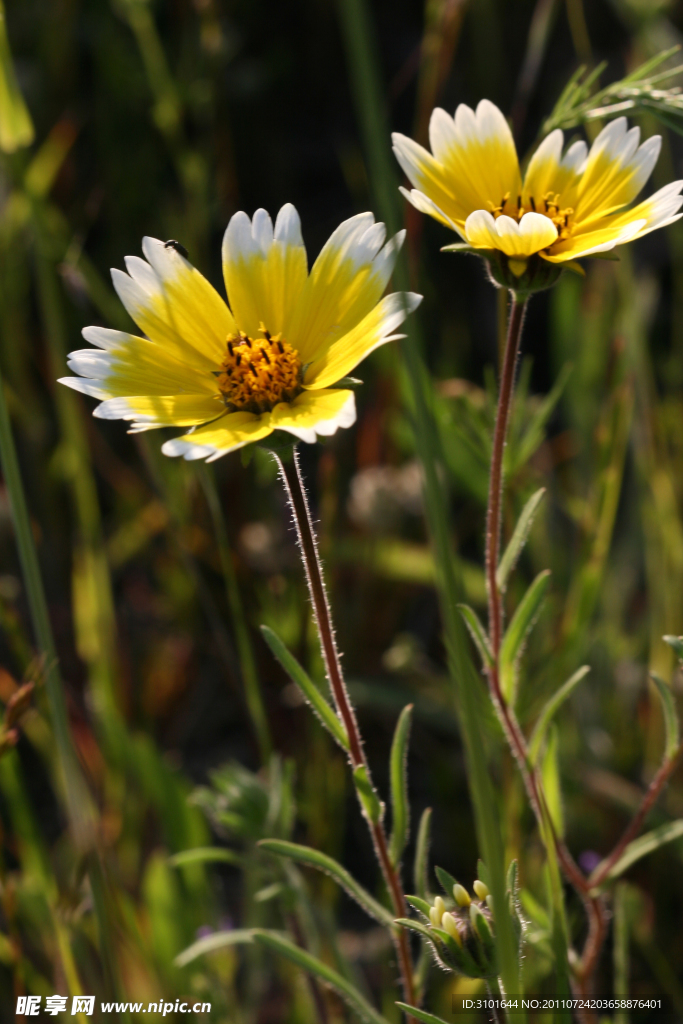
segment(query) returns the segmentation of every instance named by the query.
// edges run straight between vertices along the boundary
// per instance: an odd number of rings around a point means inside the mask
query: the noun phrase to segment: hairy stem
[[[282,459],[274,452],[292,510],[327,674],[337,710],[349,737],[350,760],[353,769],[364,767],[370,779],[369,769],[363,749],[362,738],[343,676],[339,654],[335,642],[331,614],[305,489],[299,466],[298,455],[294,447],[291,460]],[[377,858],[390,896],[396,917],[405,917],[407,912],[399,871],[391,862],[383,823],[367,820]],[[392,935],[396,947],[405,1001],[414,1005],[415,999],[412,961],[406,932],[402,929]]]

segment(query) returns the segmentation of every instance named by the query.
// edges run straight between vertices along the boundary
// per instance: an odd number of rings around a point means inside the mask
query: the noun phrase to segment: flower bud
[[[444,901],[441,896],[436,896],[432,907],[429,914],[431,923],[436,927],[441,926],[443,916],[446,908]]]
[[[462,907],[466,907],[470,905],[471,899],[465,887],[458,883],[453,886],[453,895],[457,904]]]
[[[485,901],[489,894],[489,890],[485,883],[478,879],[473,882],[473,889],[476,895],[481,901]]]
[[[445,912],[442,917],[441,926],[447,933],[452,938],[462,947],[462,938],[454,915],[449,912]]]

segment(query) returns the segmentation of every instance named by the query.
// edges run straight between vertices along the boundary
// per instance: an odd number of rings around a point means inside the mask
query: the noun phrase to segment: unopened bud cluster
[[[472,897],[462,884],[455,882],[452,886],[452,899],[446,893],[446,898],[437,895],[429,909],[429,933],[438,959],[445,968],[473,977],[482,978],[496,975],[495,945],[492,928],[491,901],[488,888],[482,880],[475,880]]]

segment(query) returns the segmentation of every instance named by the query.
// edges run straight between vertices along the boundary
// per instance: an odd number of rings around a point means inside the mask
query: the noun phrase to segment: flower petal
[[[384,237],[384,225],[375,224],[372,213],[364,213],[346,220],[335,230],[317,258],[301,294],[288,339],[297,350],[304,364],[313,361],[336,340],[357,325],[377,304],[388,283],[399,250],[406,233],[402,231],[381,248]]]
[[[317,436],[329,436],[335,433],[337,429],[350,427],[356,420],[355,396],[353,392],[341,389],[304,391],[291,403],[282,403],[275,408],[270,415],[273,429],[285,430],[304,442],[311,443],[315,442]]]
[[[310,365],[305,375],[304,387],[315,389],[328,387],[346,376],[372,351],[392,338],[392,333],[422,301],[422,296],[412,293],[394,293],[381,300],[362,321],[322,352]]]
[[[453,221],[437,206],[435,202],[423,193],[416,189],[408,190],[400,185],[399,190],[408,201],[418,210],[431,216],[435,219],[456,232],[463,238],[465,237],[462,229]]]
[[[149,395],[188,394],[207,396],[217,393],[216,382],[210,371],[201,369],[173,358],[160,346],[146,339],[122,332],[89,326],[83,330],[84,338],[99,347],[74,351],[68,355],[68,367],[83,377],[94,379],[106,398],[145,394]]]
[[[637,127],[627,131],[627,120],[622,117],[608,124],[596,138],[589,153],[584,172],[578,185],[576,199],[571,203],[575,208],[575,220],[577,224],[586,223],[624,206],[634,199],[649,177],[658,157],[661,146],[661,137],[653,136],[638,148],[640,133]]]
[[[258,415],[245,412],[232,412],[218,419],[189,433],[163,443],[162,452],[168,456],[181,456],[187,460],[205,459],[210,462],[249,443],[256,441],[272,433],[271,414]]]
[[[557,238],[557,229],[550,219],[542,214],[531,212],[524,214],[519,223],[507,216],[501,216],[494,220],[491,214],[482,210],[471,214],[466,221],[465,228],[468,241],[477,248],[497,248],[510,257],[526,258],[553,244]]]
[[[223,240],[223,269],[228,298],[238,326],[252,338],[259,336],[261,321],[272,334],[282,333],[289,340],[292,316],[307,278],[307,259],[297,210],[290,204],[286,204],[279,212],[274,229],[266,210],[258,209],[251,222],[244,212],[237,213],[231,218]]]
[[[109,419],[121,419],[135,421],[129,432],[135,433],[150,429],[169,426],[184,427],[207,423],[225,414],[225,408],[218,395],[206,396],[180,394],[161,396],[155,395],[131,396],[109,399],[103,402],[95,409],[93,414],[96,418]]]

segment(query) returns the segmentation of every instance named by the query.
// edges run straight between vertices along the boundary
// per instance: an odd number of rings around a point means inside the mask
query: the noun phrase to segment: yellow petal
[[[212,396],[182,395],[160,396],[156,395],[134,396],[109,399],[101,403],[94,411],[93,415],[98,418],[107,419],[121,419],[134,421],[133,426],[129,432],[135,433],[154,428],[169,426],[184,427],[207,423],[225,414],[225,408],[218,395]]]
[[[414,293],[392,293],[377,304],[365,318],[343,337],[336,341],[316,359],[311,363],[306,373],[304,387],[309,388],[325,388],[347,376],[371,351],[387,341],[392,340],[392,334],[403,321],[408,313],[413,311],[420,303],[422,297]]]
[[[173,358],[160,346],[140,337],[98,327],[84,328],[83,337],[98,348],[78,350],[68,355],[68,367],[83,378],[89,378],[102,392],[106,398],[145,394],[150,395],[186,394],[212,395],[217,393],[216,381],[209,370],[202,370]],[[79,387],[75,382],[80,378],[74,378],[69,386],[93,394],[92,388]]]
[[[317,258],[301,294],[288,339],[297,350],[304,364],[309,362],[359,323],[375,306],[384,292],[405,234],[400,232],[384,246],[385,226],[375,222],[372,213],[364,213],[345,221],[335,230]]]
[[[212,461],[247,444],[261,439],[272,433],[271,414],[258,415],[245,412],[232,412],[186,435],[167,441],[162,447],[162,452],[169,456],[181,456],[187,460],[205,459]]]
[[[498,205],[508,192],[514,201],[520,190],[520,175],[516,150],[510,129],[500,110],[488,100],[482,100],[475,111],[463,104],[458,107],[453,118],[440,108],[434,109],[430,122],[430,141],[433,157],[415,143],[398,134],[393,137],[396,156],[413,186],[435,203],[438,209],[460,227],[473,210],[489,208],[489,204]]]
[[[581,223],[590,221],[622,207],[634,199],[649,177],[658,157],[661,146],[661,138],[657,135],[652,137],[639,147],[640,131],[637,127],[627,130],[626,118],[618,118],[603,129],[592,145],[578,189],[576,201],[572,204],[575,208],[575,222]]]
[[[289,340],[292,326],[291,319],[307,277],[307,257],[302,237],[298,213],[291,204],[287,204],[279,211],[274,230],[269,214],[263,209],[257,209],[252,222],[243,211],[233,215],[225,233],[223,244],[223,268],[228,298],[238,326],[252,338],[258,337],[261,322],[274,335],[280,333]]]
[[[270,415],[272,428],[284,430],[292,434],[300,440],[310,443],[315,442],[317,435],[329,436],[335,433],[337,429],[351,426],[356,420],[355,397],[353,392],[341,389],[305,391],[291,403],[282,403],[275,408]]]
[[[527,169],[522,193],[525,207],[530,207],[530,196],[534,199],[538,206],[547,193],[560,194],[560,207],[572,206],[575,200],[576,187],[583,171],[587,155],[586,142],[578,141],[570,146],[563,158],[562,156],[563,134],[558,128],[546,137],[533,155]]]
[[[126,257],[127,274],[115,269],[111,272],[113,283],[127,311],[150,340],[163,347],[168,354],[198,367],[213,368],[225,352],[225,337],[236,329],[234,320],[226,304],[205,278],[175,250],[156,239],[143,238],[143,251],[149,262],[136,257]]]

